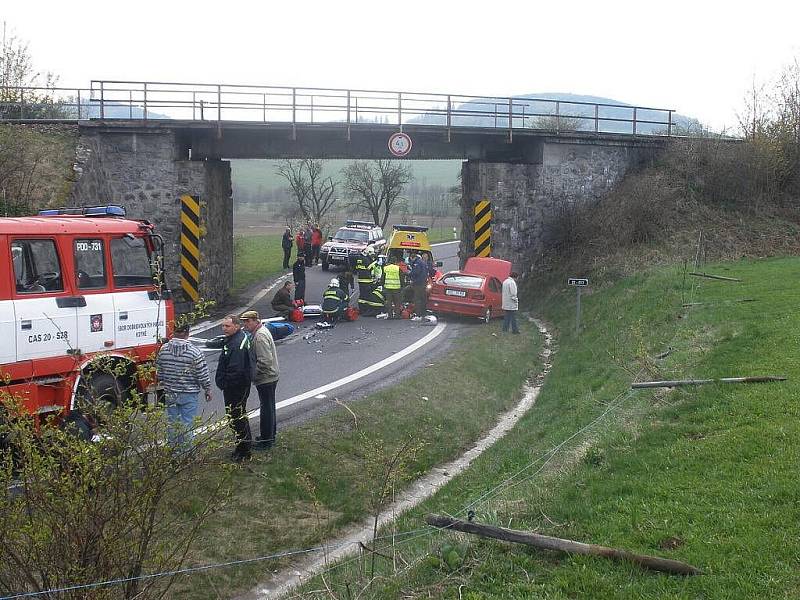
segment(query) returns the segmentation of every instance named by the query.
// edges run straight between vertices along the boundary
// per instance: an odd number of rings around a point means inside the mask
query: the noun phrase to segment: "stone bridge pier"
[[[466,160],[462,167],[462,187],[461,216],[463,231],[460,249],[461,265],[474,251],[474,203],[488,199],[492,208],[492,256],[510,260],[521,275],[530,270],[537,255],[542,251],[548,222],[568,208],[598,201],[608,194],[629,170],[651,162],[664,147],[647,139],[637,143],[629,139],[618,143],[607,139],[602,140],[549,138],[542,141],[535,152],[526,157],[527,162],[493,162],[489,160]]]
[[[71,205],[118,204],[125,206],[129,218],[150,220],[155,223],[165,245],[165,269],[168,282],[178,302],[187,301],[180,286],[180,269],[181,195],[192,195],[200,200],[200,267],[199,296],[206,299],[224,300],[232,284],[233,266],[233,215],[230,162],[221,160],[190,160],[188,147],[180,132],[166,128],[126,128],[82,127],[76,148],[75,181],[71,191]]]

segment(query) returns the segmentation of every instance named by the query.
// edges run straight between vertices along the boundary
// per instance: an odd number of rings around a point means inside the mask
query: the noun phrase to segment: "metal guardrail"
[[[293,125],[340,124],[347,127],[348,135],[352,125],[372,123],[395,125],[401,129],[406,125],[431,125],[445,128],[478,127],[508,130],[509,134],[520,129],[556,132],[585,132],[672,136],[674,125],[672,109],[523,97],[496,97],[385,91],[215,84],[93,80],[88,88],[34,88],[0,87],[0,121],[27,120],[135,119],[146,120],[176,119],[197,121],[283,123]]]

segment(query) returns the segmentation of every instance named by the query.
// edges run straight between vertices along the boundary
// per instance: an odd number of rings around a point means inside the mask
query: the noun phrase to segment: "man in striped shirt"
[[[173,338],[164,345],[159,352],[156,361],[157,373],[159,381],[165,389],[166,408],[169,425],[168,434],[170,443],[180,447],[187,447],[193,436],[193,423],[198,411],[198,395],[201,389],[204,390],[206,401],[211,401],[211,385],[208,367],[201,351],[189,341],[189,324],[176,324]]]

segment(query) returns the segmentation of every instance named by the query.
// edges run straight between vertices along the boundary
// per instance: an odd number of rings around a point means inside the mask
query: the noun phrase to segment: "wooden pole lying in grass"
[[[692,272],[688,272],[689,275],[707,278],[728,281],[739,282],[743,281],[741,279],[728,277],[702,273]]]
[[[631,388],[635,389],[644,388],[649,388],[666,387],[670,388],[683,386],[702,385],[712,383],[760,383],[782,381],[788,380],[785,376],[755,376],[753,377],[736,377],[728,378],[706,379],[672,380],[643,382],[636,382],[631,384]]]
[[[544,549],[584,555],[597,556],[618,560],[630,561],[648,569],[674,574],[689,575],[698,575],[703,573],[700,569],[680,561],[633,553],[623,550],[528,532],[470,522],[439,515],[427,515],[425,520],[430,525],[441,528],[452,529],[463,532],[496,539],[524,544]]]
[[[726,301],[718,302],[719,303],[696,302],[686,303],[682,304],[682,307],[688,307],[706,305],[711,305],[711,306],[723,304],[736,303],[740,303],[755,302],[757,299],[747,298],[746,299],[742,299]]]

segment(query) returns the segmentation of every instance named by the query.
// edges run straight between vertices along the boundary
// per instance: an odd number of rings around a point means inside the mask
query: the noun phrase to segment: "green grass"
[[[234,275],[233,292],[238,292],[257,282],[275,275],[282,271],[283,252],[281,246],[282,234],[267,234],[263,235],[243,236],[234,236]]]
[[[245,468],[234,472],[229,499],[204,530],[189,558],[191,564],[210,564],[318,545],[355,521],[373,513],[374,506],[388,502],[379,498],[381,473],[393,455],[408,444],[395,478],[398,491],[410,480],[461,454],[495,424],[496,416],[514,404],[525,378],[536,375],[541,366],[537,357],[541,342],[535,329],[524,323],[521,336],[500,335],[498,320],[488,325],[476,325],[471,333],[456,342],[451,355],[435,361],[418,356],[425,368],[396,386],[378,392],[358,402],[349,404],[349,411],[330,403],[334,411],[300,428],[280,432],[276,448],[268,454],[260,454]],[[263,581],[265,573],[286,565],[285,561],[268,561],[211,571],[179,580],[172,593],[175,598],[231,597]],[[185,506],[176,507],[190,517],[197,504],[224,474],[210,471],[206,480],[197,483],[196,497],[187,498]]]
[[[686,277],[681,269],[664,269],[641,275],[583,297],[584,331],[574,334],[574,289],[565,289],[540,310],[559,334],[554,366],[535,406],[503,441],[476,460],[471,470],[444,487],[435,497],[400,520],[397,531],[420,529],[426,511],[459,515],[468,505],[476,511],[476,520],[686,561],[706,571],[704,575],[690,578],[646,572],[632,565],[595,558],[567,556],[442,531],[385,546],[380,551],[396,561],[379,560],[380,576],[362,597],[511,598],[796,598],[800,592],[800,506],[797,501],[798,440],[800,436],[798,366],[798,260],[778,259],[709,266],[704,270],[743,279],[741,284]],[[787,382],[755,385],[712,385],[671,390],[630,391],[633,380],[760,375],[789,375]],[[363,564],[354,562],[326,573],[326,581],[338,598],[366,587]],[[478,497],[519,473],[514,483],[471,505]],[[567,440],[550,460],[541,458]],[[689,309],[681,306],[686,302],[704,302]],[[665,359],[652,358],[671,347]]]

